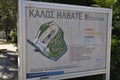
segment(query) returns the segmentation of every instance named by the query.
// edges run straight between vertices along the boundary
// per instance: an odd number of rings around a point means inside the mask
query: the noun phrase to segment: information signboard
[[[19,4],[19,29],[18,27],[19,35],[19,42],[18,40],[19,45],[20,67],[20,80],[43,80],[41,79],[52,80],[63,79],[77,77],[92,75],[101,74],[106,73],[107,77],[105,78],[108,80],[109,78],[110,56],[110,43],[111,27],[112,11],[111,9],[95,8],[79,6],[68,5],[60,4],[46,3],[38,2],[24,1],[20,1]]]

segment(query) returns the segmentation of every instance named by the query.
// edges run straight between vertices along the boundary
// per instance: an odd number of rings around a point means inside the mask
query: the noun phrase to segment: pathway
[[[17,48],[12,44],[7,44],[5,40],[0,39],[0,80],[18,80],[18,70],[17,57],[18,57],[16,51]]]

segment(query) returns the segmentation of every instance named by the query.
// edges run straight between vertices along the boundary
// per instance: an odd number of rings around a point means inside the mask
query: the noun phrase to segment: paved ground
[[[7,44],[5,40],[0,39],[0,80],[18,80],[18,70],[17,57],[18,57],[16,51],[17,48],[12,44]]]

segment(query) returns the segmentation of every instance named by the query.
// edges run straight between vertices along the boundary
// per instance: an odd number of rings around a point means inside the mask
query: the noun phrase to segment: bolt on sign
[[[88,7],[69,5],[62,4],[48,3],[39,2],[25,1],[19,1],[19,25],[18,29],[19,35],[19,57],[20,61],[19,65],[20,69],[19,71],[20,75],[19,76],[19,80],[55,80],[72,78],[93,75],[102,74],[106,74],[106,80],[109,80],[110,64],[110,49],[111,31],[112,15],[112,11],[111,9],[99,8]]]

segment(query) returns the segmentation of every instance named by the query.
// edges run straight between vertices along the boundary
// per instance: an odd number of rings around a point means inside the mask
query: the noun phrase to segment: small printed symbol
[[[101,62],[101,58],[99,56],[97,59],[96,57],[96,62],[99,63]]]

